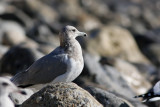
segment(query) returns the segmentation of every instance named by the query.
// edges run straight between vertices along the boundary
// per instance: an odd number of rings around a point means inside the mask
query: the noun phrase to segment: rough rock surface
[[[49,85],[45,87],[41,90],[33,95],[26,101],[22,104],[22,107],[26,107],[30,106],[37,107],[51,107],[49,106],[58,107],[69,107],[73,106],[78,107],[103,107],[99,102],[86,91],[83,89],[77,86],[76,84],[72,83],[57,83],[55,84]]]

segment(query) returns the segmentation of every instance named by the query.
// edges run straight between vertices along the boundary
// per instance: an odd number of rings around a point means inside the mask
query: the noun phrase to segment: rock
[[[12,46],[12,45],[16,45],[21,43],[25,41],[26,39],[25,33],[23,28],[18,24],[14,22],[9,21],[5,21],[7,22],[0,23],[0,30],[1,34],[0,37],[1,35],[2,44]]]
[[[149,79],[144,78],[145,76],[141,74],[139,70],[138,69],[137,67],[132,64],[123,60],[120,59],[103,57],[103,59],[102,57],[100,61],[103,65],[108,64],[109,64],[116,68],[118,72],[122,75],[122,77],[127,83],[134,91],[135,92],[140,94],[141,93],[146,92],[150,87],[151,89],[151,85],[149,81],[147,80]]]
[[[150,83],[147,79],[146,80],[142,74],[141,75],[137,68],[133,65],[125,61],[118,59],[117,58],[114,64],[114,67],[120,72],[124,80],[125,79],[129,85],[134,91],[135,92],[138,94],[140,94],[147,91],[147,90],[151,88],[151,84]]]
[[[80,2],[83,8],[88,12],[92,14],[92,17],[95,16],[99,18],[101,20],[99,21],[106,22],[108,21],[105,19],[109,19],[112,15],[112,14],[108,6],[109,5],[107,5],[103,2],[99,0],[90,0],[88,1],[84,0],[80,0]],[[95,7],[97,8],[94,8]]]
[[[147,52],[147,55],[152,62],[157,65],[159,65],[160,63],[160,43],[154,43],[150,45],[146,48]]]
[[[148,24],[151,28],[156,28],[160,26],[160,23],[158,18],[156,14],[157,13],[154,13],[151,9],[147,8],[145,8],[142,14],[144,15],[142,15],[144,19]]]
[[[32,0],[30,1],[31,0],[25,2],[30,10],[39,17],[36,17],[40,19],[40,20],[45,22],[46,23],[50,23],[54,22],[57,18],[58,16],[57,12],[45,3],[44,3],[41,1],[34,1]]]
[[[55,45],[59,45],[59,37],[57,36],[58,34],[57,35],[53,34],[49,28],[49,27],[46,26],[46,25],[39,23],[35,23],[37,24],[33,24],[35,25],[29,29],[28,28],[27,34],[29,37],[41,44]]]
[[[160,28],[156,28],[158,29],[153,29],[145,33],[144,36],[145,37],[149,39],[151,40],[149,41],[152,41],[154,43],[160,43]]]
[[[58,45],[53,45],[55,46],[47,44],[46,44],[43,44],[39,45],[39,46],[38,50],[43,53],[47,54],[54,50],[57,46]]]
[[[25,70],[34,62],[38,59],[43,56],[43,54],[36,50],[35,49],[23,47],[23,45],[20,45],[13,47],[6,53],[4,55],[1,60],[0,65],[0,75],[5,74],[3,73],[7,73],[13,75],[14,75],[19,72]]]
[[[82,29],[84,29],[84,30],[89,32],[89,31],[100,28],[102,25],[98,19],[94,17],[91,16],[91,15],[84,13],[83,13],[80,18],[80,22],[79,23]]]
[[[9,48],[7,46],[1,45],[0,46],[0,59],[1,59],[3,55],[7,52]]]
[[[11,93],[9,96],[14,103],[14,104],[19,105],[20,105],[30,97],[33,93],[34,92],[30,89],[20,89],[22,90],[27,93],[25,94],[27,95],[23,95],[19,93]]]
[[[35,49],[38,49],[39,48],[39,44],[33,40],[29,38],[27,38],[26,41],[18,45],[21,45],[23,47]]]
[[[146,64],[141,64],[133,63],[133,64],[138,70],[149,82],[153,83],[154,80],[156,83],[157,80],[155,79],[159,79],[157,77],[159,71],[158,70],[154,65]]]
[[[132,97],[128,97],[121,95],[116,92],[110,92],[120,98],[122,98],[122,100],[124,100],[130,103],[135,107],[149,107],[139,101]]]
[[[94,54],[100,54],[102,56],[111,56],[115,57],[116,56],[131,62],[144,63],[149,63],[149,60],[144,56],[143,55],[138,48],[135,41],[130,33],[126,30],[116,26],[107,26],[103,28],[99,31],[95,37],[91,38],[87,41],[88,45],[88,51]]]
[[[158,29],[153,29],[145,32],[144,34],[140,35],[135,35],[135,38],[139,46],[143,52],[144,53],[147,55],[148,55],[148,52],[146,50],[147,47],[153,43],[158,43],[159,45],[160,41],[160,28],[156,28]],[[149,55],[148,57],[150,58]]]
[[[63,1],[59,2],[58,0],[54,3],[58,6],[57,7],[56,9],[58,10],[59,14],[61,17],[60,16],[60,21],[64,21],[62,22],[67,24],[68,22],[73,23],[73,24],[78,22],[78,20],[82,15],[82,13],[84,13],[83,9],[80,7],[79,2],[80,1],[71,0],[67,1]]]
[[[118,93],[127,97],[131,97],[135,95],[135,93],[133,91],[128,85],[123,77],[120,72],[119,72],[114,68],[108,65],[106,65],[102,66],[99,62],[100,61],[96,59],[96,57],[87,53],[85,53],[84,56],[85,65],[84,69],[82,73],[82,75],[87,76],[89,77],[87,78],[92,80],[91,81],[98,84],[104,86],[102,87],[106,87],[106,89],[112,91],[116,91],[116,93],[118,89]]]
[[[51,106],[56,107],[65,107],[69,106],[82,107],[80,106],[87,107],[102,107],[102,105],[93,97],[86,91],[83,89],[77,86],[76,84],[72,83],[55,83],[57,84],[52,84],[45,87],[41,90],[34,94],[26,101],[22,104],[22,107],[34,106],[35,107],[40,107],[44,106],[47,107]]]
[[[125,107],[134,107],[132,104],[122,98],[120,98],[111,93],[101,89],[92,87],[88,87],[84,88],[89,92],[90,92],[90,94],[96,98],[101,104],[103,104],[104,107],[122,107],[120,106]]]

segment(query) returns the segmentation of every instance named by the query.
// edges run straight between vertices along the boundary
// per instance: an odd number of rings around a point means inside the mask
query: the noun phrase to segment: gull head
[[[0,95],[8,95],[9,93],[16,92],[23,94],[27,94],[25,92],[19,89],[8,79],[4,77],[0,77]]]
[[[67,27],[66,25],[63,29],[62,27],[61,34],[63,37],[64,38],[68,39],[71,38],[75,38],[79,36],[87,36],[87,34],[83,32],[78,31],[74,26],[67,25]]]

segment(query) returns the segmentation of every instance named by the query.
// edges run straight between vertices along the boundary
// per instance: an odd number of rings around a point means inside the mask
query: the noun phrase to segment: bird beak
[[[78,32],[78,36],[83,36],[87,37],[87,34],[83,32]]]
[[[27,93],[23,90],[17,89],[19,90],[14,91],[18,93],[19,93],[23,95],[27,95]]]

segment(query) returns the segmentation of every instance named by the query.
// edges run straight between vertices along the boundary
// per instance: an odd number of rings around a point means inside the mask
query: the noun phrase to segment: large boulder
[[[22,107],[27,107],[31,106],[36,107],[51,107],[49,106],[56,107],[69,107],[73,106],[78,107],[84,106],[82,107],[103,107],[99,102],[86,91],[83,89],[77,86],[76,84],[72,83],[58,83],[54,84],[51,84],[45,87],[36,93],[32,95],[29,99],[22,104]]]
[[[9,74],[14,75],[19,72],[25,70],[34,62],[43,56],[43,54],[35,49],[29,48],[22,45],[18,45],[18,46],[13,47],[8,50],[4,55],[1,60],[0,65],[0,75],[5,74]]]
[[[117,26],[105,26],[98,32],[97,33],[94,37],[91,37],[88,41],[88,51],[94,54],[98,54],[102,56],[108,56],[119,57],[128,61],[138,63],[149,63],[149,62],[145,56],[143,56],[143,55],[138,48],[134,39],[128,30],[121,28]]]

